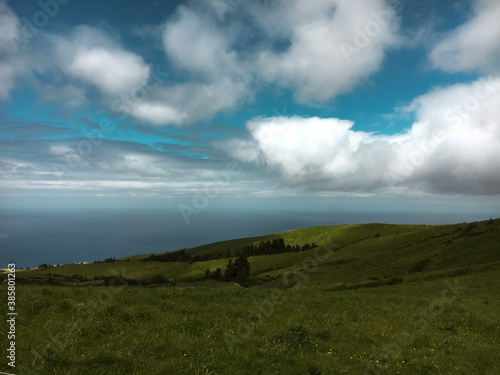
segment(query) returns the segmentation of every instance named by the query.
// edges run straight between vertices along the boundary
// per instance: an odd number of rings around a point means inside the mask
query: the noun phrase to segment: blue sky
[[[340,202],[343,209],[457,211],[483,213],[488,216],[500,212],[500,25],[500,3],[495,0],[425,1],[361,0],[288,0],[253,1],[233,0],[183,1],[78,1],[74,0],[0,1],[0,207],[165,206],[196,213],[209,205],[237,209],[269,207],[303,210],[307,206],[335,208]]]

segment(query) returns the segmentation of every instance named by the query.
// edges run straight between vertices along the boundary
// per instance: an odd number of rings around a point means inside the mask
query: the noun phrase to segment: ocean
[[[91,209],[87,210],[48,211],[12,210],[0,214],[0,268],[6,268],[8,263],[14,262],[18,267],[35,267],[43,263],[52,264],[62,264],[80,262],[91,262],[111,257],[117,258],[130,255],[155,253],[193,247],[211,242],[269,234],[309,226],[365,223],[378,222],[396,224],[449,224],[468,221],[485,220],[489,218],[468,214],[430,214],[335,212],[251,211],[245,212],[225,210],[201,212],[198,216],[193,216],[190,224],[186,224],[178,210],[142,209],[118,209],[112,210]]]

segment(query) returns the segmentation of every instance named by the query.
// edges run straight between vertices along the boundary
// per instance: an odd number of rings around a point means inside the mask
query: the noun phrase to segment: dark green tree
[[[230,259],[226,267],[224,275],[224,281],[235,281],[242,285],[247,285],[250,273],[250,265],[245,255],[241,254],[235,261],[233,264],[232,259]]]
[[[234,264],[233,275],[235,281],[240,284],[245,286],[247,285],[250,273],[250,265],[247,259],[247,257],[242,255],[237,259],[236,260]]]
[[[229,261],[226,267],[226,269],[224,275],[224,279],[225,281],[229,281],[233,280],[233,272],[234,266],[232,263],[232,259],[229,259]]]
[[[217,268],[214,274],[214,279],[219,281],[222,280],[222,272],[221,268]]]

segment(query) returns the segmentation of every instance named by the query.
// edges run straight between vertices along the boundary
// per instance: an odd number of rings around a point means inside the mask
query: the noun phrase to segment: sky
[[[238,210],[302,210],[472,212],[491,217],[500,212],[500,1],[495,0],[208,0],[204,1],[114,0],[105,1],[57,0],[28,1],[0,0],[0,208],[171,207],[188,222],[210,206]]]

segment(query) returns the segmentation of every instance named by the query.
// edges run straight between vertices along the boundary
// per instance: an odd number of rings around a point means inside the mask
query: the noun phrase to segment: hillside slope
[[[218,259],[205,262],[148,262],[143,255],[115,262],[83,265],[72,264],[44,269],[16,271],[16,305],[23,314],[16,316],[20,329],[15,333],[19,364],[36,366],[37,373],[66,374],[275,374],[474,374],[497,375],[500,370],[500,298],[500,219],[476,223],[439,226],[417,226],[373,224],[304,228],[256,239],[256,243],[282,237],[288,244],[320,244],[308,250],[248,257],[253,287],[241,288],[233,283],[204,279],[206,269],[224,268],[229,259]],[[151,287],[74,287],[104,284],[105,276],[121,275],[139,280],[152,279]],[[201,250],[214,249],[218,252],[229,243],[208,244]],[[158,277],[177,278],[177,286]],[[252,238],[231,243],[247,246]],[[7,295],[7,285],[3,282],[1,292]],[[81,282],[80,277],[97,279]],[[34,362],[33,353],[41,353]],[[6,364],[0,370],[10,372]],[[38,283],[58,285],[25,285]]]
[[[500,261],[500,219],[475,223],[438,226],[371,224],[312,227],[293,230],[272,235],[218,242],[186,250],[192,254],[206,254],[214,251],[237,250],[249,245],[275,238],[283,238],[286,244],[297,245],[315,243],[321,246],[309,250],[248,257],[253,285],[276,287],[290,287],[300,282],[300,288],[316,288],[326,290],[347,288],[372,287],[446,275],[454,272],[463,273],[478,272],[484,268],[497,266]],[[118,259],[112,263],[82,264],[71,264],[54,267],[21,271],[19,276],[33,281],[37,279],[42,282],[50,277],[52,282],[66,281],[73,276],[73,282],[80,278],[95,279],[120,275],[126,278],[140,280],[160,276],[166,279],[175,279],[177,283],[202,281],[207,269],[212,272],[219,268],[224,270],[229,258],[199,262],[173,262],[145,261],[146,255]]]
[[[300,279],[302,287],[312,286],[324,289],[334,289],[348,287],[377,286],[391,280],[395,283],[434,277],[445,276],[451,273],[470,273],[498,265],[500,261],[500,220],[476,223],[441,226],[411,226],[369,225],[317,228],[310,228],[284,234],[298,240],[302,230],[304,241],[308,241],[311,235],[324,236],[330,244],[336,244],[336,250],[325,254],[317,266],[312,260],[300,263],[287,261],[292,257],[285,258],[282,254],[250,260],[254,267],[254,272],[261,267],[274,268],[260,275],[274,280],[285,272],[307,272],[307,276]],[[314,259],[314,251],[309,251],[307,255]]]

